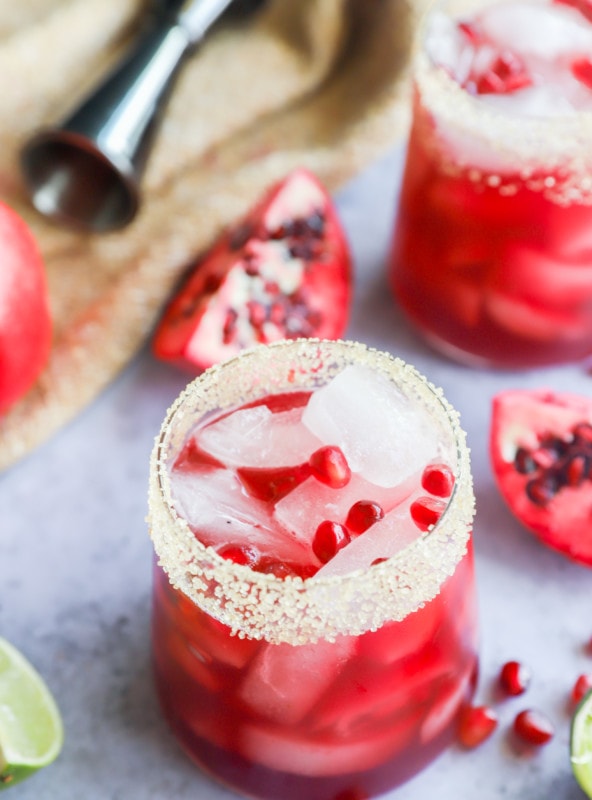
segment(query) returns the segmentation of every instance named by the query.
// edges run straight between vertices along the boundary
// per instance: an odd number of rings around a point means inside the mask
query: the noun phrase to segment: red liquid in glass
[[[475,164],[479,179],[468,168],[453,174],[442,169],[443,143],[435,141],[433,120],[416,95],[414,103],[414,114],[391,259],[390,274],[391,286],[401,306],[425,337],[444,353],[467,363],[513,368],[531,367],[583,359],[592,351],[592,205],[575,202],[562,205],[546,197],[543,191],[528,188],[538,182],[563,182],[569,177],[558,172],[530,176],[528,185],[520,174],[493,175]]]
[[[186,752],[205,771],[242,794],[272,800],[360,800],[375,796],[408,779],[446,747],[454,736],[459,711],[473,693],[477,670],[472,547],[468,551],[434,599],[402,621],[388,623],[375,632],[296,646],[240,638],[171,586],[165,573],[155,565],[153,611],[153,652],[156,684],[164,715]],[[286,408],[284,397],[275,410]],[[296,394],[300,405],[307,397]]]

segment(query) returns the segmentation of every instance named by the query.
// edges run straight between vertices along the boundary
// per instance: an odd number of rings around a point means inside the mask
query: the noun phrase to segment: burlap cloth
[[[389,148],[405,134],[408,122],[408,66],[412,37],[424,0],[271,0],[246,21],[219,26],[187,63],[179,77],[145,175],[142,210],[134,222],[121,232],[91,235],[77,233],[51,225],[30,208],[19,174],[18,152],[22,142],[38,127],[62,118],[126,46],[146,8],[140,0],[20,0],[14,3],[0,3],[0,196],[26,218],[37,238],[46,263],[55,331],[50,361],[34,388],[0,422],[0,468],[5,468],[43,442],[95,398],[147,341],[163,306],[189,262],[208,245],[222,227],[246,210],[267,185],[300,164],[314,170],[332,191]]]

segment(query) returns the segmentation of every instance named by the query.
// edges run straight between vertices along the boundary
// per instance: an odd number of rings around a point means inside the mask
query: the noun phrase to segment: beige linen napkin
[[[270,183],[299,165],[311,168],[332,191],[392,146],[406,131],[408,120],[408,65],[412,39],[423,0],[271,0],[240,26],[231,20],[217,28],[183,67],[147,168],[141,212],[128,228],[112,234],[83,234],[56,227],[39,216],[28,204],[18,169],[18,151],[24,139],[40,126],[61,119],[122,51],[140,23],[145,4],[138,0],[19,0],[19,4],[0,4],[0,71],[3,87],[0,100],[0,196],[24,216],[36,236],[46,263],[55,329],[50,361],[34,388],[0,420],[0,469],[8,466],[48,438],[97,396],[147,340],[165,303],[186,268],[224,226],[243,213]]]

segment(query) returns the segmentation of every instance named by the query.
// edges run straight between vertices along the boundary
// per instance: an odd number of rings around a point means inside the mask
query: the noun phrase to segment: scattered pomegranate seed
[[[518,661],[508,661],[503,666],[500,672],[499,679],[500,684],[505,693],[512,696],[516,696],[524,693],[530,684],[531,680],[531,673],[529,669]]]
[[[432,497],[421,497],[413,502],[410,507],[411,516],[416,525],[423,531],[427,531],[429,528],[437,523],[445,509],[447,504],[442,500]]]
[[[309,464],[314,477],[321,482],[335,489],[344,487],[349,481],[351,477],[351,471],[344,454],[338,446],[325,446],[320,448],[312,454],[309,460]]]
[[[239,545],[227,544],[217,550],[218,554],[224,558],[240,565],[246,565],[252,567],[257,561],[260,554],[256,548],[245,545]]]
[[[515,718],[513,727],[516,734],[524,741],[532,745],[540,746],[549,742],[554,737],[554,727],[551,721],[540,711],[531,709],[520,712]]]
[[[448,497],[451,495],[455,480],[454,474],[448,464],[430,464],[423,470],[421,481],[422,487],[431,494],[440,497]]]
[[[384,512],[381,506],[374,501],[360,500],[350,507],[345,523],[346,528],[353,534],[361,534],[384,517]]]
[[[458,738],[461,744],[467,748],[475,748],[481,744],[492,735],[498,725],[498,718],[496,712],[489,706],[484,705],[480,706],[467,706],[461,713],[458,730]]]
[[[338,551],[348,544],[350,540],[350,536],[346,528],[342,525],[333,521],[325,520],[319,524],[314,536],[312,546],[313,551],[321,563],[326,563],[334,557]]]
[[[571,697],[573,704],[578,704],[589,691],[592,690],[592,673],[586,673],[580,675],[577,679],[572,690]]]

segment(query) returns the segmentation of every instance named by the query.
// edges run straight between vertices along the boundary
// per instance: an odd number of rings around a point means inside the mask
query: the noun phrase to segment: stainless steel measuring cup
[[[70,116],[55,127],[37,132],[24,147],[21,154],[21,168],[33,205],[44,215],[60,223],[90,231],[101,232],[123,227],[133,219],[140,204],[140,183],[159,116],[162,111],[174,79],[185,57],[202,38],[231,3],[240,4],[243,0],[157,0],[151,23],[134,44],[131,50],[102,83]]]

